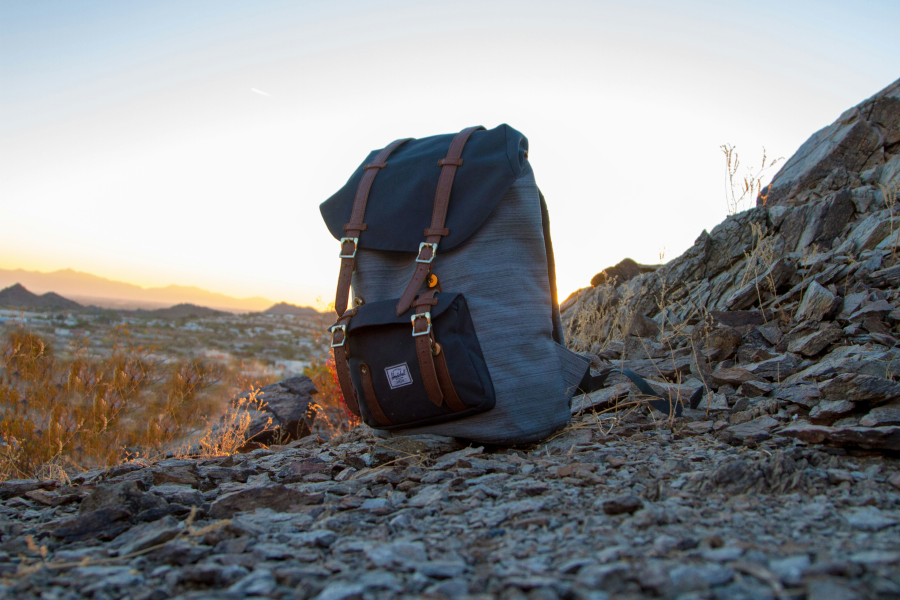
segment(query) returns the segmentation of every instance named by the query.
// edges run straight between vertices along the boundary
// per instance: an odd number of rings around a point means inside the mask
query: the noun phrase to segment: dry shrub
[[[259,387],[251,389],[248,395],[240,398],[230,406],[216,423],[209,423],[203,436],[199,442],[199,452],[192,452],[193,456],[219,456],[235,454],[248,442],[248,432],[251,421],[250,411],[262,411],[265,406]],[[271,425],[272,421],[270,416],[266,429]]]
[[[313,431],[331,436],[347,432],[359,425],[360,419],[350,412],[342,393],[335,368],[334,358],[331,356],[324,360],[320,359],[314,360],[310,366],[303,371],[310,378],[317,388],[316,405],[310,408],[316,409],[316,418]]]
[[[740,162],[736,147],[729,144],[725,144],[719,147],[726,158],[726,200],[728,215],[734,215],[746,209],[743,206],[757,198],[762,205],[766,204],[768,193],[762,195],[762,177],[765,172],[785,158],[781,157],[767,162],[767,155],[764,147],[760,167],[756,170],[748,168],[742,181],[736,181],[735,177],[739,171]]]
[[[223,379],[224,370],[221,366],[197,360],[168,364],[152,359],[148,349],[130,344],[126,328],[120,328],[113,348],[107,356],[92,356],[84,344],[75,347],[71,360],[57,358],[52,347],[35,334],[23,329],[10,331],[0,348],[0,479],[46,477],[54,471],[107,466],[128,458],[156,456],[175,446],[204,425],[216,408],[214,391]]]

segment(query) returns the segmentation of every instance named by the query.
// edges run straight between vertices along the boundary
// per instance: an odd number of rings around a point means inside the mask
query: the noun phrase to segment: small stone
[[[436,579],[448,579],[460,576],[469,569],[464,562],[437,560],[433,561],[420,562],[416,566],[416,570],[429,577]]]
[[[446,486],[438,485],[431,485],[423,488],[411,499],[407,502],[410,507],[420,508],[431,507],[437,508],[444,499],[446,499],[448,492]]]
[[[735,546],[726,546],[728,547],[723,547],[705,550],[700,554],[704,559],[711,562],[729,562],[734,561],[741,557],[745,552],[742,548]]]
[[[845,400],[823,400],[811,410],[809,417],[811,422],[818,424],[830,424],[842,417],[851,413],[855,410],[855,403]]]
[[[715,382],[720,385],[731,385],[738,386],[745,382],[760,379],[745,368],[732,367],[730,368],[718,368],[712,373],[712,377]]]
[[[773,390],[776,387],[770,383],[762,381],[748,381],[741,384],[737,391],[738,394],[748,398],[752,398],[764,396]]]
[[[364,500],[360,507],[362,510],[366,510],[377,515],[386,515],[391,513],[394,509],[392,503],[387,498],[372,498]]]
[[[873,427],[889,425],[900,425],[900,403],[895,402],[887,405],[876,407],[860,419],[859,425],[867,427]]]
[[[171,516],[167,516],[158,521],[138,525],[123,533],[110,543],[111,548],[117,548],[120,556],[128,555],[166,542],[177,536],[181,529],[177,520]]]
[[[705,395],[699,404],[697,409],[701,411],[727,411],[731,409],[728,404],[726,395],[722,393],[716,393],[709,395]]]
[[[374,571],[367,571],[356,581],[367,590],[377,589],[390,590],[400,590],[403,586],[402,580],[396,575],[390,572],[382,570],[376,570]]]
[[[381,568],[388,568],[396,566],[402,567],[406,570],[412,570],[416,564],[427,558],[427,553],[424,545],[420,542],[395,541],[387,544],[379,544],[366,549],[365,554],[372,563]]]
[[[731,357],[741,342],[742,338],[739,332],[732,328],[724,327],[726,328],[717,328],[710,332],[706,339],[705,356],[712,362],[719,362]]]
[[[425,592],[433,597],[445,597],[450,599],[463,597],[467,595],[469,591],[469,586],[467,582],[462,579],[450,579],[436,584],[428,588]]]
[[[774,346],[779,344],[783,337],[783,332],[775,325],[764,325],[757,327],[757,331],[762,335],[764,339]]]
[[[785,585],[792,586],[797,586],[802,583],[804,574],[810,567],[810,558],[806,555],[798,555],[782,559],[770,560],[768,566],[771,571],[777,575]]]
[[[690,431],[694,433],[700,434],[710,432],[713,428],[713,421],[699,421],[695,422],[691,422],[686,424],[686,428]]]
[[[149,493],[162,497],[168,502],[188,507],[195,506],[202,506],[205,502],[202,494],[188,485],[181,484],[165,483],[166,484],[156,485],[150,488]]]
[[[799,423],[785,428],[779,431],[777,435],[796,438],[806,443],[818,444],[827,443],[839,446],[857,446],[869,449],[900,450],[900,426],[868,427],[831,427]]]
[[[806,590],[806,600],[861,600],[862,597],[855,591],[830,578],[816,578],[811,580],[807,583]]]
[[[848,400],[858,402],[865,402],[880,404],[895,400],[900,399],[900,384],[884,377],[852,373],[844,373],[832,379],[819,385],[819,391],[823,397],[832,400]]]
[[[601,505],[603,512],[609,515],[617,515],[627,513],[632,514],[643,506],[643,502],[639,497],[632,495],[623,495],[603,501]]]
[[[807,288],[802,301],[795,317],[796,322],[811,321],[820,321],[834,308],[836,299],[834,294],[824,287],[815,281],[812,281]]]
[[[750,421],[729,427],[724,430],[726,434],[738,440],[756,442],[764,440],[770,437],[769,431],[781,424],[778,421],[768,415],[764,415]]]
[[[443,470],[454,466],[458,460],[477,455],[483,453],[484,449],[483,447],[469,447],[457,451],[451,452],[438,459],[433,467],[436,470]]]
[[[863,565],[879,565],[894,564],[900,562],[900,552],[895,551],[875,550],[863,551],[852,554],[849,558],[850,562]]]
[[[587,566],[581,569],[576,577],[576,582],[587,588],[597,590],[614,590],[620,588],[628,579],[631,572],[631,566],[626,562],[622,561],[608,564],[594,565]]]
[[[781,382],[789,376],[796,372],[800,363],[800,359],[797,355],[790,353],[785,353],[763,361],[746,365],[744,367],[758,378],[761,377],[771,381]]]
[[[676,567],[669,572],[669,576],[676,591],[682,593],[706,589],[726,584],[734,578],[735,572],[733,568],[710,564],[700,566],[688,565]]]
[[[259,508],[268,508],[277,512],[288,512],[300,510],[304,506],[321,503],[324,498],[323,494],[307,494],[278,484],[265,486],[251,487],[220,496],[212,505],[210,509],[210,516],[217,519],[228,518],[239,512],[249,511]]]
[[[788,345],[788,350],[808,357],[818,354],[834,342],[838,341],[843,337],[844,333],[842,329],[832,324],[828,324],[817,331],[793,340]]]
[[[122,508],[104,508],[98,510],[79,515],[63,521],[51,530],[51,535],[67,542],[79,541],[93,538],[101,540],[106,540],[114,538],[129,527],[127,520],[133,514]]]
[[[884,515],[881,510],[873,506],[865,506],[850,510],[844,515],[851,526],[864,531],[877,531],[899,524],[900,520]]]
[[[882,299],[865,305],[860,309],[853,313],[848,319],[852,322],[862,322],[871,317],[874,317],[879,320],[883,318],[893,310],[893,307],[885,300]]]
[[[277,587],[277,583],[271,571],[267,569],[258,569],[253,571],[232,585],[228,589],[228,594],[239,597],[256,596],[267,596]]]
[[[129,480],[109,485],[99,485],[84,499],[79,507],[79,513],[83,514],[104,509],[124,509],[136,514],[147,508],[155,508],[166,503],[160,499],[152,496],[148,498],[146,494],[137,482]]]

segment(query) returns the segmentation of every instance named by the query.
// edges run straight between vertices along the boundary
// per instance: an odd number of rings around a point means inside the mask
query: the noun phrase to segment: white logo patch
[[[394,389],[413,384],[409,369],[406,363],[401,364],[385,368],[386,375],[391,389]]]

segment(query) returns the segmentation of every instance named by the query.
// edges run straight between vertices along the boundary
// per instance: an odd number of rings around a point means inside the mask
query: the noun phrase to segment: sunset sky
[[[69,268],[145,286],[194,285],[239,297],[257,296],[309,305],[333,299],[339,248],[321,221],[317,206],[342,186],[367,153],[397,138],[454,132],[466,126],[510,124],[530,138],[530,159],[549,206],[561,298],[587,284],[595,272],[628,256],[649,264],[674,258],[727,215],[723,143],[735,145],[744,164],[759,163],[764,145],[770,158],[790,156],[812,133],[900,77],[900,1],[630,1],[309,1],[155,0],[151,2],[0,0],[0,268],[48,271]]]

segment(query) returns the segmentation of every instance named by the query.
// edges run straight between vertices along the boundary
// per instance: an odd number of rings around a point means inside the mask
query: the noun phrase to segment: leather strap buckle
[[[411,315],[411,321],[413,329],[412,337],[416,337],[424,335],[430,335],[432,327],[431,318],[430,312],[425,312]],[[421,332],[416,332],[415,327],[417,318],[425,318],[427,323],[427,327],[425,331]]]
[[[438,244],[436,243],[422,242],[424,243],[420,243],[419,252],[415,262],[420,263],[427,264],[431,264],[434,260]],[[422,251],[426,248],[431,248],[431,254],[430,258],[426,259],[421,259]]]
[[[344,346],[346,342],[347,336],[347,326],[343,324],[335,325],[330,329],[333,336],[331,346],[333,348]],[[339,330],[342,334],[340,342],[335,341]]]
[[[341,247],[339,257],[343,259],[345,258],[350,259],[355,258],[356,254],[357,254],[358,238],[351,238],[345,237],[340,239]],[[344,244],[349,242],[353,244],[353,250],[352,254],[348,255],[344,254],[343,248]]]

